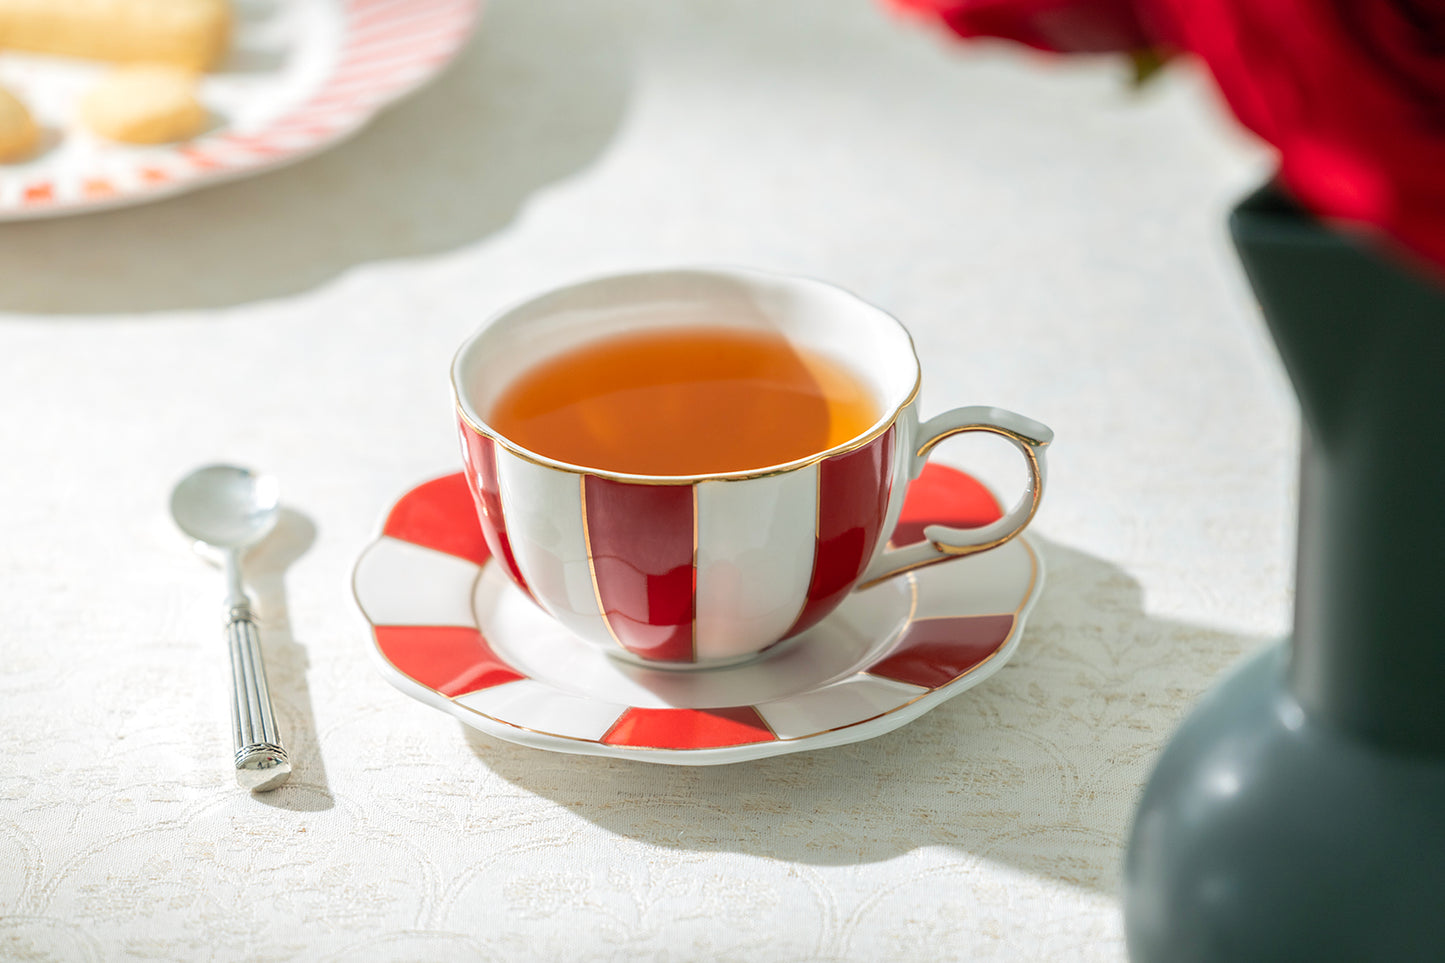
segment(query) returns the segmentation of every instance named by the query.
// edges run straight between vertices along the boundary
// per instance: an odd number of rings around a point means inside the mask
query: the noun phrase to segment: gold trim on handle
[[[898,567],[857,585],[855,591],[870,588],[899,575],[948,560],[984,552],[999,547],[1015,538],[1031,523],[1041,503],[1043,484],[1038,452],[1048,446],[1049,441],[1040,441],[991,423],[982,422],[957,426],[938,433],[922,443],[915,453],[917,458],[924,458],[936,445],[953,436],[972,431],[984,431],[1000,435],[1014,442],[1025,456],[1030,473],[1032,495],[1026,516],[1011,531],[1000,537],[978,545],[952,545],[928,539],[929,544],[940,554]]]
[[[948,557],[958,557],[975,554],[995,548],[1013,539],[1032,521],[1041,503],[1043,483],[1037,450],[1047,447],[1048,442],[1030,438],[1017,432],[988,423],[974,423],[945,430],[924,442],[917,451],[917,457],[923,458],[939,443],[955,435],[973,431],[983,431],[1000,435],[1016,443],[1026,459],[1030,471],[1032,496],[1027,514],[1021,522],[1007,534],[983,544],[960,546],[929,540],[933,546]]]

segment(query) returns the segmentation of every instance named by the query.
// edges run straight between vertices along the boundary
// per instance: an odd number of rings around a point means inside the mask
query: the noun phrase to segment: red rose
[[[894,6],[903,11],[937,18],[961,37],[994,37],[1015,41],[1044,51],[1072,53],[1135,52],[1151,46],[1151,41],[1138,17],[1134,0],[893,0]]]
[[[1299,200],[1322,217],[1378,229],[1445,269],[1445,5],[1436,0],[1150,0],[1159,5],[1160,22],[1173,45],[1197,54],[1207,65],[1233,111],[1244,124],[1279,150],[1281,181]]]

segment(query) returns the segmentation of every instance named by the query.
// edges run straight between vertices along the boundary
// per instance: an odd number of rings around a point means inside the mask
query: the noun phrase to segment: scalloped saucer
[[[615,660],[559,626],[492,565],[464,478],[459,472],[424,483],[406,493],[388,512],[379,535],[362,553],[354,571],[352,588],[370,627],[381,674],[402,691],[500,739],[542,749],[683,765],[721,764],[860,741],[895,729],[1000,670],[1017,646],[1025,618],[1043,585],[1042,561],[1024,536],[992,551],[927,567],[851,595],[833,614],[806,632],[739,666],[691,671],[652,669]],[[893,543],[921,541],[923,524],[978,525],[1000,515],[998,503],[978,481],[957,470],[930,463],[910,488]]]

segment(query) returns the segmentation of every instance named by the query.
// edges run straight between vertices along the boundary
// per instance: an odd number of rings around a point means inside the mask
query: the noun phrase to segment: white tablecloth
[[[439,81],[339,148],[291,169],[138,209],[0,228],[0,959],[31,960],[1122,960],[1121,859],[1132,808],[1157,750],[1194,699],[1234,660],[1287,630],[1292,550],[1293,400],[1224,237],[1226,207],[1263,177],[1268,162],[1229,125],[1198,76],[1183,68],[1135,94],[1118,62],[1060,62],[997,45],[955,46],[868,3],[495,0],[468,50]],[[349,571],[389,502],[414,483],[458,464],[446,372],[455,345],[495,308],[582,276],[655,264],[742,263],[831,279],[896,314],[912,328],[925,367],[924,414],[967,402],[1013,407],[1055,427],[1050,490],[1033,529],[1050,574],[1016,657],[999,675],[895,732],[865,743],[712,769],[673,768],[547,753],[493,741],[389,687],[368,662],[369,633],[350,596]],[[297,769],[286,789],[255,797],[236,789],[230,767],[220,577],[191,553],[165,513],[169,486],[190,467],[216,458],[263,466],[280,475],[288,511],[280,535],[253,560],[273,689]],[[1004,488],[1019,482],[1009,457],[956,444],[942,452]]]

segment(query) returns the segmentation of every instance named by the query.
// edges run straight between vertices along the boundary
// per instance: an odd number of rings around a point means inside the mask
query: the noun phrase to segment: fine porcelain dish
[[[388,512],[378,538],[360,555],[353,576],[354,593],[373,634],[373,651],[382,674],[400,690],[494,736],[535,748],[681,765],[729,763],[868,739],[896,728],[999,671],[1018,645],[1026,615],[1043,585],[1042,561],[1024,536],[988,553],[942,563],[857,592],[815,627],[739,666],[688,671],[644,667],[609,657],[557,624],[520,591],[491,560],[462,474],[437,478],[408,491]],[[920,540],[923,523],[978,525],[1002,514],[995,498],[972,477],[950,468],[930,464],[911,487],[892,540],[898,545]]]
[[[74,121],[76,100],[110,65],[95,62],[0,51],[0,82],[22,98],[48,133],[40,151],[31,161],[0,166],[0,221],[45,218],[137,204],[283,166],[331,147],[361,129],[378,111],[432,79],[459,51],[479,16],[482,0],[289,0],[285,3],[234,0],[235,30],[228,59],[202,78],[202,98],[214,117],[213,129],[193,140],[150,148],[107,143],[81,130]]]

